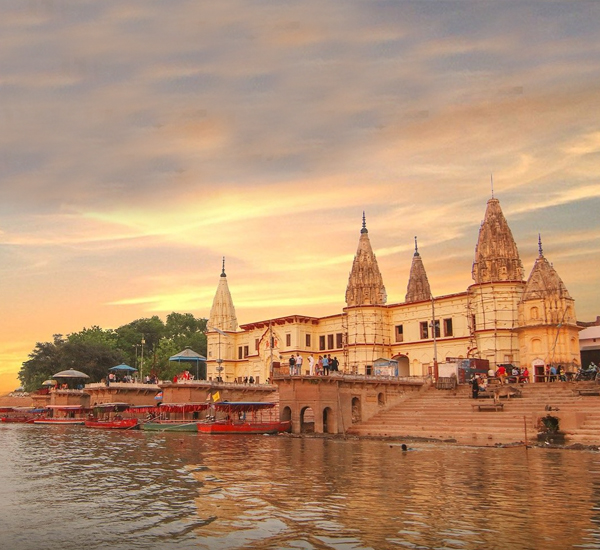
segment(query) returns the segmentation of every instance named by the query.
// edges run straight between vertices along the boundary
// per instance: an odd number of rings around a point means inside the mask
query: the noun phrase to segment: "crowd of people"
[[[312,353],[307,357],[308,369],[308,373],[310,376],[329,375],[330,373],[339,371],[339,360],[334,355],[333,359],[330,354],[319,355],[316,361]],[[302,355],[298,353],[299,354],[292,354],[289,359],[289,370],[291,375],[301,375],[304,362]]]
[[[500,364],[496,370],[490,368],[487,374],[481,373],[475,373],[472,377],[470,382],[474,398],[476,398],[479,392],[485,392],[488,388],[490,381],[495,380],[501,384],[514,383],[531,383],[529,371],[527,367],[522,368],[512,365],[504,365]],[[544,374],[536,374],[536,382],[564,382],[575,379],[573,373],[567,373],[565,369],[562,365],[546,365],[544,369]],[[597,372],[598,368],[593,363],[583,372]]]

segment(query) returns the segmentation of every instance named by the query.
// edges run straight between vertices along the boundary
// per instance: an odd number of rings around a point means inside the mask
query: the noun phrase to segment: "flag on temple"
[[[220,401],[220,395],[219,391],[218,391],[213,394],[213,401],[216,402]]]

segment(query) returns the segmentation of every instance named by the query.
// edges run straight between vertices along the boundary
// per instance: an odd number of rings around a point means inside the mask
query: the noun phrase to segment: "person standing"
[[[318,375],[322,375],[323,373],[323,357],[320,355],[319,354],[317,365],[317,370],[316,374]]]
[[[296,357],[296,371],[298,375],[302,375],[302,368],[303,360],[302,356],[298,353]]]
[[[294,375],[295,373],[295,364],[296,360],[294,355],[292,354],[289,359],[289,369],[290,375]]]
[[[323,370],[324,375],[328,375],[329,373],[329,360],[327,355],[324,355],[322,360]]]
[[[479,383],[478,376],[474,375],[471,381],[472,389],[472,398],[474,399],[478,399],[479,387]]]
[[[309,368],[309,372],[310,376],[313,376],[314,374],[314,368],[315,362],[314,358],[312,354],[310,354],[308,358]]]
[[[496,372],[496,376],[500,381],[501,385],[505,383],[506,371],[505,366],[501,364],[498,368]]]
[[[331,369],[334,372],[338,372],[339,370],[339,362],[336,356],[333,357]]]

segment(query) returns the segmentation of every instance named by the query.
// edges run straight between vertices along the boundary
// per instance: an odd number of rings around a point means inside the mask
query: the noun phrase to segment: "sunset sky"
[[[491,193],[490,179],[515,238],[527,277],[534,263],[541,233],[545,256],[552,262],[575,300],[578,319],[590,321],[600,314],[597,284],[600,261],[600,1],[364,1],[32,0],[0,0],[0,392],[14,389],[19,368],[37,342],[90,327],[115,328],[136,319],[175,311],[208,318],[224,255],[229,284],[240,323],[288,314],[322,315],[340,313],[364,213],[391,304],[404,300],[416,234],[434,295],[465,291],[469,284],[479,226]]]

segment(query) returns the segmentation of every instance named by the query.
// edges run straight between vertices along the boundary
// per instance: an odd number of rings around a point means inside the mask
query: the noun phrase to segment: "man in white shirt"
[[[310,376],[314,376],[314,362],[315,364],[314,358],[312,354],[310,354],[308,358],[309,368],[309,372]]]
[[[303,360],[302,356],[298,353],[296,357],[296,370],[298,375],[301,375],[302,373],[302,366]]]

